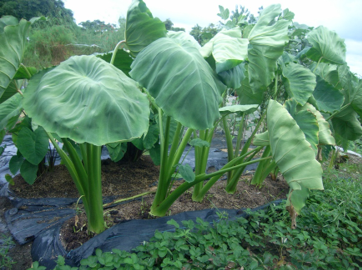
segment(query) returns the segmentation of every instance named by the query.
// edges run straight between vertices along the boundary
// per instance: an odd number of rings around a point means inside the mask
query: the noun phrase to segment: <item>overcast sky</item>
[[[362,0],[305,0],[301,1],[281,0],[256,0],[252,1],[222,0],[184,0],[180,1],[170,0],[145,0],[145,2],[152,13],[154,17],[158,17],[163,21],[169,17],[176,27],[183,27],[188,31],[197,24],[201,26],[206,26],[211,23],[216,23],[220,20],[217,14],[219,10],[218,6],[221,5],[230,10],[234,10],[236,5],[244,5],[250,12],[256,16],[259,7],[262,6],[266,7],[272,4],[280,3],[283,9],[289,8],[289,10],[295,13],[294,21],[300,23],[316,27],[322,24],[329,29],[336,31],[338,35],[344,39],[347,46],[347,62],[352,71],[362,76]],[[119,16],[126,17],[127,9],[133,0],[63,0],[65,7],[72,10],[77,23],[88,20],[94,20],[98,19],[107,23],[112,23],[117,24]]]

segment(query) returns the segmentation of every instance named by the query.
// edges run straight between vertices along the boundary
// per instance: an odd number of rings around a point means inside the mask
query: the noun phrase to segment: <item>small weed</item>
[[[17,262],[14,262],[12,258],[8,255],[10,247],[15,244],[12,240],[11,236],[7,236],[3,234],[1,234],[0,241],[0,269],[12,269],[12,265],[16,263]]]

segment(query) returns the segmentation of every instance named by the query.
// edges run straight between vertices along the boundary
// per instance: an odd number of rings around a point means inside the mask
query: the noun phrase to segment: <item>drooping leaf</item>
[[[15,124],[17,120],[20,115],[22,108],[22,98],[20,94],[16,94],[4,102],[0,104],[0,130],[4,129],[5,127],[12,128]]]
[[[26,43],[26,39],[29,28],[31,23],[23,19],[19,21],[15,18],[11,16],[5,16],[0,19],[1,24],[0,39],[0,97],[4,94],[15,75],[22,61],[23,53]]]
[[[219,73],[234,68],[247,58],[248,52],[247,48],[249,43],[248,39],[241,38],[241,29],[239,27],[228,30],[224,30],[215,35],[215,37],[209,42],[213,42],[212,53],[216,62],[216,72]]]
[[[316,156],[318,152],[318,148],[319,138],[318,139],[319,131],[319,127],[317,119],[315,113],[314,115],[311,111],[305,110],[297,110],[297,101],[293,99],[291,99],[286,101],[284,106],[296,122],[299,127],[303,132],[307,141],[309,142],[311,146],[314,151]]]
[[[4,138],[6,134],[6,130],[2,129],[4,130],[0,130],[0,145],[2,143]]]
[[[237,89],[236,89],[239,99],[239,103],[243,105],[252,104],[261,104],[264,98],[265,93],[264,89],[260,88],[259,90],[255,91],[250,87],[249,80],[248,69],[246,66],[245,72],[245,76],[241,83],[241,87]]]
[[[184,164],[186,165],[181,164],[177,166],[179,167],[178,168],[179,172],[186,182],[190,183],[194,181],[195,179],[195,175],[193,171],[193,170],[189,164]]]
[[[158,142],[159,138],[159,128],[157,124],[153,124],[149,126],[149,129],[146,135],[143,140],[143,145],[145,149],[149,149],[153,147],[154,144]],[[172,133],[170,137],[174,138]]]
[[[335,115],[332,119],[332,123],[334,131],[335,132],[339,134],[342,138],[348,140],[353,141],[361,137],[362,135],[362,127],[360,122],[358,121],[356,112],[354,112],[352,108],[347,108],[347,109]]]
[[[262,133],[260,133],[255,135],[253,139],[253,145],[258,146],[266,146],[270,145],[269,134],[269,133],[270,132],[266,131]]]
[[[117,162],[121,160],[127,150],[127,143],[109,143],[111,144],[106,144],[106,146],[112,161],[115,162]]]
[[[338,66],[338,72],[340,80],[340,82],[343,88],[343,93],[345,97],[345,101],[344,105],[350,103],[350,104],[355,112],[357,112],[362,118],[362,80],[357,78],[349,69],[348,65]]]
[[[160,165],[161,157],[161,149],[160,144],[155,144],[150,150],[149,148],[149,153],[152,160],[156,166]]]
[[[261,13],[258,21],[249,34],[248,37],[250,43],[248,51],[249,69],[249,80],[251,88],[254,92],[262,89],[264,90],[272,81],[274,77],[274,72],[276,68],[276,60],[282,55],[284,46],[288,39],[288,29],[289,21],[282,19],[275,21],[276,18],[282,11],[279,4],[277,5],[272,5],[264,9]]]
[[[9,162],[9,166],[10,172],[14,175],[16,175],[18,171],[19,171],[22,164],[25,159],[24,158],[18,150],[17,154],[12,157]]]
[[[310,70],[311,70],[317,75],[334,87],[339,90],[340,90],[342,86],[341,86],[337,69],[338,67],[339,66],[325,63],[321,63],[317,64],[318,63],[314,63],[310,66]]]
[[[290,98],[294,99],[303,106],[313,94],[316,84],[316,77],[310,70],[306,68],[301,65],[293,63],[290,63],[284,67],[283,70],[284,81],[284,85]]]
[[[319,136],[318,134],[319,140],[319,145],[336,145],[335,140],[330,129],[330,126],[321,113],[312,105],[308,103],[307,103],[300,109],[303,110],[307,110],[312,112],[316,117],[318,122],[319,130]]]
[[[290,187],[292,192],[294,190],[301,190],[302,188],[315,189],[323,189],[322,176],[322,168],[318,161],[316,161],[314,153],[309,144],[306,140],[303,132],[292,117],[284,107],[274,100],[270,100],[267,111],[267,123],[269,134],[270,142],[273,158]],[[300,204],[292,201],[292,205],[298,206]],[[298,199],[303,201],[307,198],[303,197]],[[300,213],[300,209],[296,209],[297,213]]]
[[[148,127],[149,107],[147,97],[140,92],[135,82],[114,66],[94,56],[74,56],[69,59],[44,75],[37,87],[32,87],[25,92],[24,101],[24,108],[27,113],[37,124],[41,125],[49,132],[55,133],[64,138],[69,138],[78,143],[86,142],[100,146],[108,143],[120,141],[129,141],[144,134]]]
[[[133,61],[133,59],[129,53],[122,49],[117,51],[114,62],[114,66],[121,70],[124,73],[128,76],[131,69],[131,67],[130,67]],[[104,60],[108,63],[110,63],[113,53],[114,52],[110,52],[108,53],[100,54],[96,54],[94,55]]]
[[[133,1],[128,10],[127,14],[126,23],[125,38],[127,47],[130,51],[133,56],[135,56],[143,49],[154,41],[158,39],[166,36],[166,29],[164,24],[161,20],[157,18],[153,18],[153,15],[142,0],[133,0]]]
[[[342,65],[345,63],[346,47],[344,40],[339,37],[335,32],[328,30],[325,26],[320,26],[309,32],[307,38],[310,44],[312,44],[312,48],[309,49],[306,55],[309,58],[316,62],[318,62],[321,58],[321,62],[324,62],[333,64]]]
[[[133,78],[146,88],[150,95],[154,97],[157,105],[167,114],[185,126],[195,129],[202,130],[212,127],[215,121],[219,118],[218,105],[221,100],[220,94],[227,88],[220,82],[210,67],[197,50],[188,42],[182,42],[182,40],[166,38],[162,38],[154,42],[142,51],[136,58],[132,65],[131,77]]]
[[[11,185],[15,185],[15,183],[12,177],[8,174],[5,175],[5,180]]]
[[[220,77],[225,85],[233,89],[237,89],[241,87],[241,84],[245,77],[244,73],[245,69],[245,63],[242,63],[229,70],[224,71],[220,73],[219,74]]]
[[[39,127],[34,131],[24,127],[20,131],[18,135],[17,147],[21,153],[26,159],[30,164],[38,165],[48,152],[48,137],[46,133],[42,127]]]
[[[313,93],[313,97],[315,98],[317,106],[320,111],[331,112],[339,110],[343,104],[344,98],[343,94],[338,90],[318,76],[317,77],[317,84],[315,89]]]
[[[249,114],[255,111],[259,106],[258,104],[242,105],[238,105],[238,104],[236,105],[226,106],[219,109],[219,110],[222,115],[226,115],[232,113],[242,113]]]
[[[199,138],[196,138],[190,141],[190,145],[196,147],[210,147],[210,143],[206,141]]]
[[[21,175],[28,184],[32,185],[35,181],[37,177],[38,166],[33,164],[32,164],[26,160],[25,159],[20,168],[20,171]]]

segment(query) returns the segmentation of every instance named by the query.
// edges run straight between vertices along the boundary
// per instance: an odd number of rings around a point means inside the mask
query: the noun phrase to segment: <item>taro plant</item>
[[[57,67],[43,75],[36,76],[30,82],[25,92],[23,103],[25,112],[32,118],[33,122],[43,127],[70,173],[81,196],[88,219],[88,230],[99,234],[105,229],[103,217],[101,178],[101,146],[107,144],[122,141],[128,141],[141,136],[147,132],[149,115],[148,101],[145,95],[140,92],[135,82],[114,66],[94,56],[75,56],[62,63]],[[69,156],[56,143],[56,139],[63,142]],[[80,146],[81,158],[77,154],[73,142]]]
[[[153,107],[158,113],[158,121],[160,133],[160,174],[158,188],[150,212],[155,215],[163,216],[174,201],[184,192],[194,186],[193,200],[201,200],[207,191],[218,179],[224,173],[242,168],[248,164],[273,158],[286,177],[291,189],[289,200],[293,214],[294,208],[299,212],[305,199],[299,195],[306,189],[322,189],[321,168],[307,142],[302,131],[285,108],[275,101],[269,101],[267,113],[271,119],[279,115],[285,120],[272,125],[273,137],[269,139],[271,145],[278,143],[285,148],[281,151],[272,147],[270,154],[258,160],[250,160],[252,155],[263,147],[248,152],[242,151],[219,171],[206,175],[205,170],[209,145],[217,122],[221,120],[219,109],[226,86],[221,82],[220,77],[227,84],[235,80],[237,85],[244,81],[249,88],[255,89],[258,100],[262,100],[265,91],[274,78],[277,58],[282,54],[287,37],[287,28],[291,21],[278,17],[281,11],[279,5],[274,5],[264,10],[248,38],[242,38],[240,28],[221,32],[202,48],[188,34],[168,32],[166,37],[158,19],[153,17],[142,1],[134,1],[128,12],[126,22],[126,40],[119,43],[118,49],[125,46],[135,58],[131,65],[130,76],[140,84],[148,95]],[[196,162],[195,173],[190,166],[182,165],[181,156],[188,142],[195,147]],[[173,175],[176,169],[186,181],[172,192]],[[297,162],[298,158],[288,154],[295,143],[300,147],[302,164]],[[260,102],[245,102],[246,106],[237,110],[245,113],[256,108]],[[294,135],[286,136],[285,131],[292,128]],[[309,166],[310,170],[306,173],[303,166]],[[205,179],[210,179],[204,187],[203,183]],[[151,29],[143,29],[142,25],[146,25]],[[218,75],[224,71],[224,76]],[[224,112],[231,108],[220,110]],[[288,161],[282,158],[288,156]],[[135,42],[134,37],[140,39]]]

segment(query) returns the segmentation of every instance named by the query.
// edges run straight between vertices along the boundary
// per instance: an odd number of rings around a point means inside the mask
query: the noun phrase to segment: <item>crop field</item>
[[[137,163],[147,156],[157,168],[158,180],[147,194],[131,195],[133,199],[153,193],[152,201],[147,211],[151,217],[170,216],[170,207],[183,195],[191,194],[189,201],[201,203],[208,198],[210,189],[223,178],[225,194],[236,194],[238,184],[246,173],[251,174],[249,185],[262,188],[266,178],[285,181],[289,191],[282,204],[273,204],[261,211],[246,210],[246,215],[237,219],[228,218],[218,210],[219,222],[212,224],[201,219],[194,221],[168,221],[175,232],[155,232],[154,237],[130,252],[117,249],[109,252],[93,246],[86,258],[77,260],[60,253],[48,262],[34,262],[31,269],[74,269],[156,269],[358,269],[362,268],[361,173],[361,155],[362,80],[347,66],[345,41],[334,32],[323,26],[315,28],[293,22],[294,13],[276,4],[261,9],[258,17],[228,10],[220,6],[220,23],[206,28],[194,27],[189,34],[181,28],[173,28],[170,20],[163,22],[140,0],[134,0],[128,10],[126,18],[119,18],[119,27],[99,21],[83,22],[78,26],[65,15],[20,19],[9,14],[0,17],[0,144],[6,135],[10,135],[17,151],[8,161],[9,173],[3,176],[9,186],[14,185],[14,176],[19,173],[25,182],[35,186],[43,174],[52,172],[57,154],[73,181],[79,196],[75,204],[77,227],[79,211],[84,214],[83,227],[90,238],[105,234],[109,228],[102,190],[102,150],[107,149],[111,163],[119,164]],[[209,170],[208,163],[215,133],[223,134],[224,150],[226,160],[220,167]],[[4,267],[11,267],[12,261],[5,251],[0,260]],[[193,155],[193,164],[184,161],[189,153]],[[7,151],[3,143],[0,147],[0,156]],[[246,168],[252,164],[256,167],[251,173]]]

